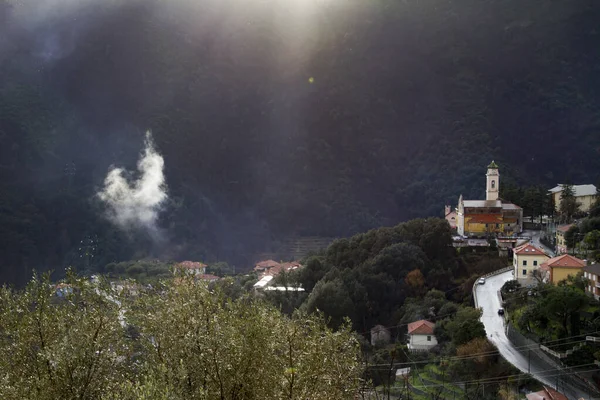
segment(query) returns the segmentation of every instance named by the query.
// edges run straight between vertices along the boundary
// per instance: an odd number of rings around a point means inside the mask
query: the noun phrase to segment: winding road
[[[556,376],[560,373],[558,369],[549,371],[548,365],[540,361],[534,357],[529,358],[523,354],[511,343],[506,334],[505,330],[503,317],[499,316],[497,312],[501,305],[498,293],[504,283],[512,279],[512,271],[508,271],[494,276],[488,277],[485,284],[477,285],[475,292],[476,300],[476,304],[483,309],[482,320],[489,340],[496,345],[501,355],[510,363],[523,372],[532,374],[537,380],[550,387],[556,389]],[[581,398],[588,399],[592,399],[589,394],[569,384],[562,379],[559,386],[560,392],[564,393],[568,398],[576,400]]]

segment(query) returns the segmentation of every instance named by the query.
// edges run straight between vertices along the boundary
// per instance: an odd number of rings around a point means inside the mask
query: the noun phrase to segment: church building
[[[513,236],[518,234],[522,231],[523,217],[523,212],[522,208],[514,204],[502,201],[499,197],[499,181],[500,177],[497,164],[493,161],[487,168],[486,181],[486,200],[464,200],[460,194],[457,210],[457,231],[459,235],[470,237],[507,236]]]

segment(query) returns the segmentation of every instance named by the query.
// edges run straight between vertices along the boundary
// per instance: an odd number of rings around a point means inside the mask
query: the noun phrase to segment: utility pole
[[[531,349],[529,349],[528,352],[528,373],[530,373],[530,355]]]

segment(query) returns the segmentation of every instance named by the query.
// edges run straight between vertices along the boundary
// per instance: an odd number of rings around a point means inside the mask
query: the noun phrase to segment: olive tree
[[[139,329],[144,362],[135,381],[126,381],[110,399],[262,399],[266,398],[289,399],[351,399],[355,396],[361,371],[358,360],[359,346],[346,325],[336,332],[328,329],[322,317],[296,314],[289,318],[263,302],[249,297],[233,300],[226,298],[218,289],[210,290],[204,283],[182,278],[172,284],[140,297],[132,309],[131,318]]]
[[[48,274],[41,277],[34,277],[22,292],[4,287],[0,292],[0,399],[97,399],[117,387],[127,374],[130,348],[125,336],[120,316],[119,303],[112,298],[108,286],[95,285],[70,275],[57,294],[56,286],[51,285]]]

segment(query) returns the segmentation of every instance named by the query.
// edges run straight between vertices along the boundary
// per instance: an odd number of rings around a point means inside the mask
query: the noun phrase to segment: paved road
[[[477,305],[483,309],[482,321],[485,327],[489,340],[497,346],[501,355],[509,362],[524,373],[530,373],[539,381],[555,389],[557,371],[548,371],[548,366],[544,363],[540,363],[535,357],[531,357],[530,363],[527,357],[519,352],[506,336],[503,318],[496,313],[501,306],[498,292],[504,283],[512,279],[512,270],[498,275],[487,278],[485,284],[476,286]],[[586,399],[590,398],[587,393],[583,393],[578,389],[566,384],[565,380],[561,381],[560,390],[571,399],[577,399],[582,397]]]
[[[555,255],[553,251],[549,248],[544,245],[540,242],[540,238],[542,234],[542,231],[538,230],[526,230],[522,232],[522,236],[532,238],[532,244],[543,249],[550,257],[554,257]]]

